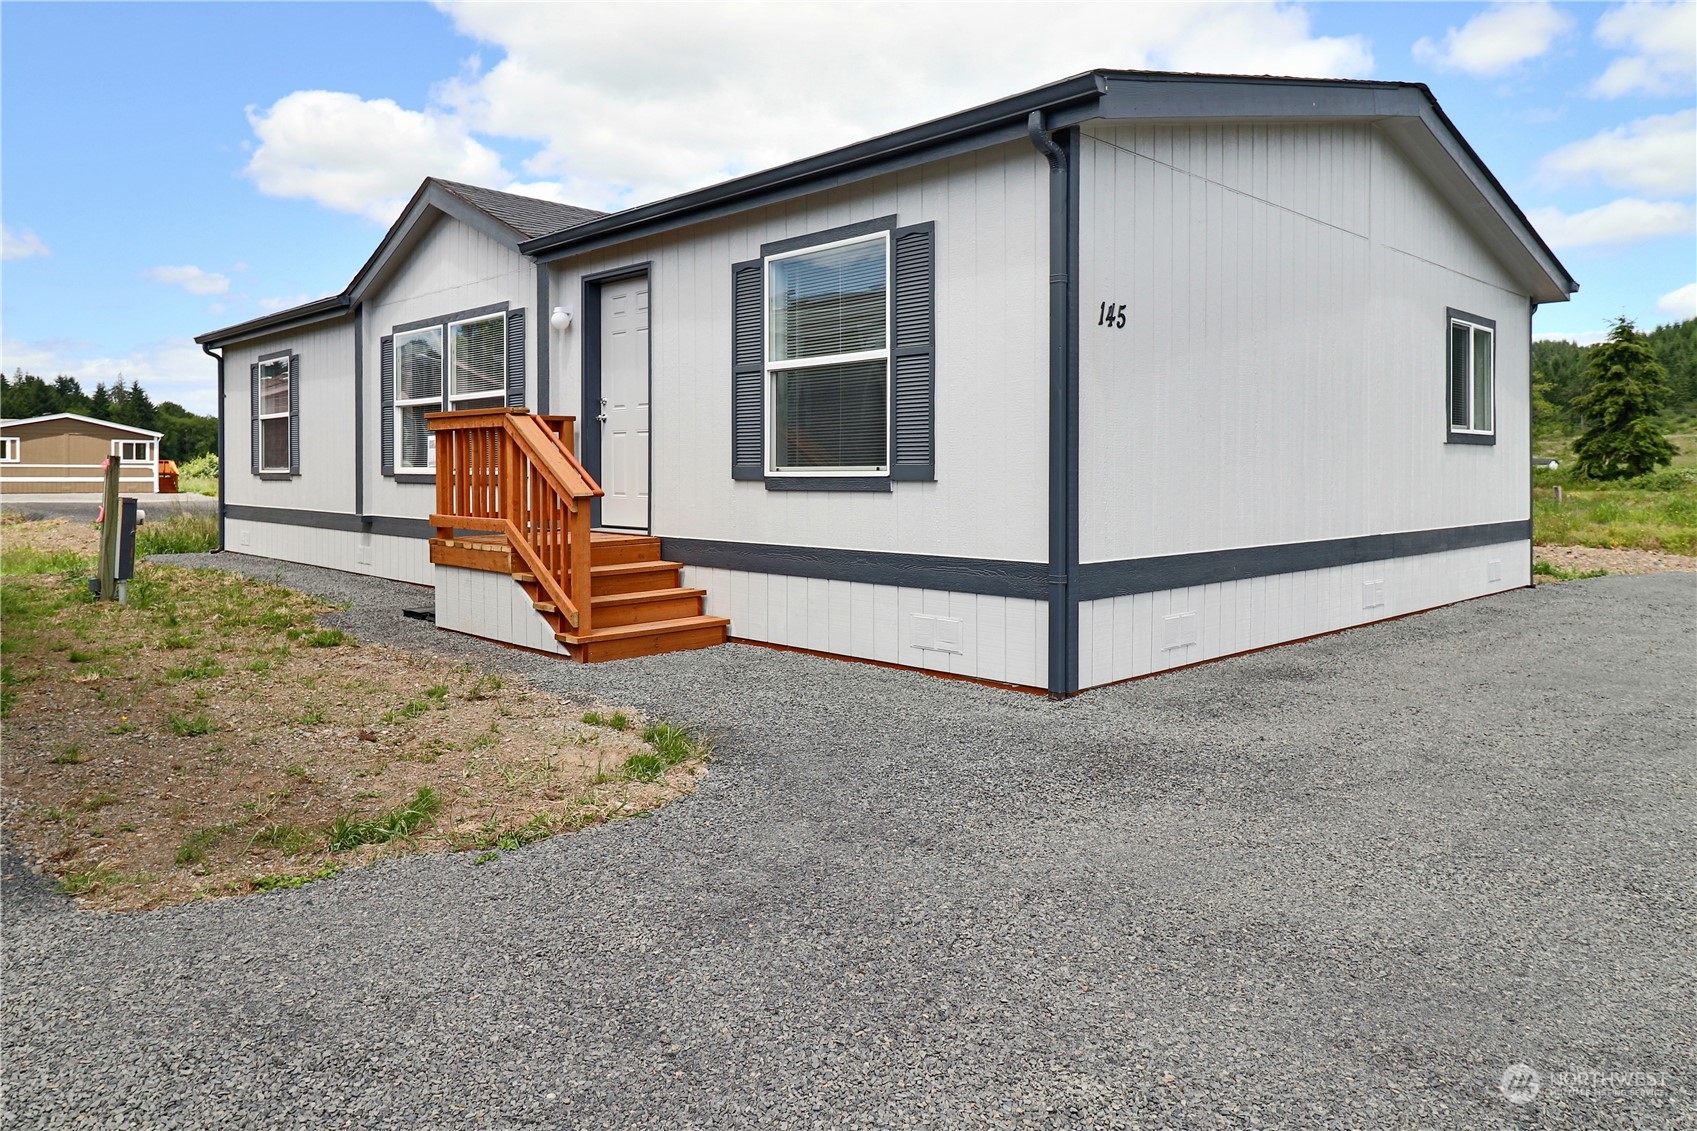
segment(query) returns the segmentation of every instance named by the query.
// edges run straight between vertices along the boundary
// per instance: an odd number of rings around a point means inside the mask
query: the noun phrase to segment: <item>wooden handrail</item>
[[[570,450],[571,417],[536,417],[524,409],[501,408],[425,414],[429,429],[438,436],[436,455],[437,505],[429,520],[441,538],[451,538],[456,528],[501,533],[578,636],[591,632],[591,500],[604,493]]]

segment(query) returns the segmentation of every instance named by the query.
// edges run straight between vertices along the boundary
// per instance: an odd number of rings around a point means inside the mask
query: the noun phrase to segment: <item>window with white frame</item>
[[[113,440],[111,454],[117,456],[122,464],[152,464],[154,460],[153,455],[154,445],[152,441],[125,440]]]
[[[290,430],[291,376],[289,355],[259,362],[259,411],[260,471],[265,472],[290,472]]]
[[[888,475],[889,465],[890,337],[889,233],[880,233],[770,256],[766,261],[767,470],[771,475]]]
[[[428,428],[426,416],[429,412],[499,407],[506,403],[506,314],[498,313],[397,333],[393,339],[395,383],[394,408],[398,471],[433,471],[435,467],[435,438]]]
[[[16,463],[21,461],[21,450],[20,437],[0,437],[0,463]]]
[[[1494,350],[1495,322],[1451,309],[1448,320],[1449,433],[1452,440],[1466,442],[1472,437],[1476,442],[1494,437]]]

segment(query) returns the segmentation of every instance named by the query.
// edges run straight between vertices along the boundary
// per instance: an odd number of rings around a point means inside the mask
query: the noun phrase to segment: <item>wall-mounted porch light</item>
[[[549,321],[552,328],[558,331],[563,331],[570,327],[572,320],[572,312],[570,308],[563,306],[555,306],[552,311]]]

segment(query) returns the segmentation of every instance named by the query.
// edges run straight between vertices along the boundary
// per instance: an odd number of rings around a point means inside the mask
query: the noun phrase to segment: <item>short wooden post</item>
[[[99,601],[115,601],[118,597],[116,578],[122,520],[121,509],[119,505],[120,461],[117,456],[110,456],[104,461],[103,520],[100,536],[98,570],[100,590]]]
[[[592,630],[592,564],[589,499],[585,498],[564,500],[571,509],[568,551],[570,563],[570,595],[578,614],[577,633],[586,637]]]

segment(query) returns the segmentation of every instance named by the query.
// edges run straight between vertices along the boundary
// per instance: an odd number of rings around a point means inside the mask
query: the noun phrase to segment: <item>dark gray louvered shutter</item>
[[[507,394],[506,403],[510,408],[526,407],[525,354],[525,310],[508,311],[506,318],[506,386]]]
[[[893,394],[891,479],[896,480],[935,480],[934,431],[934,223],[895,229],[893,237],[893,289],[892,382]]]
[[[1470,356],[1471,352],[1471,332],[1468,327],[1451,321],[1449,325],[1450,341],[1450,428],[1466,429],[1470,426],[1469,399]]]
[[[383,336],[380,341],[380,434],[381,474],[386,477],[394,476],[395,421],[394,404],[395,397],[393,336]]]
[[[251,396],[250,401],[251,439],[250,448],[252,474],[259,475],[261,468],[260,386],[259,379],[259,365],[255,363],[250,366]]]
[[[763,261],[755,260],[733,265],[733,304],[732,475],[734,479],[757,480],[764,476],[763,367]]]
[[[300,359],[298,354],[291,353],[289,360],[289,471],[292,476],[298,476],[300,472],[300,392],[299,388],[300,376]]]

